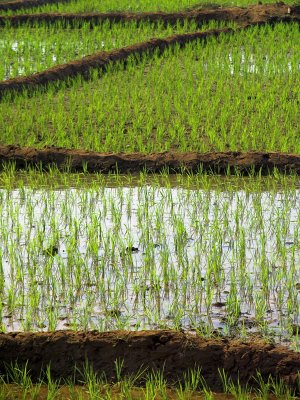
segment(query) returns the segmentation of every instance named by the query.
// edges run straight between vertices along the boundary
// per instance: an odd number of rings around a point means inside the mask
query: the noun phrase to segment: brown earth
[[[51,4],[62,3],[70,1],[71,0],[13,0],[15,1],[1,2],[0,5],[0,11],[7,11],[11,10],[14,11],[21,9],[26,9],[41,6],[47,4]]]
[[[102,153],[79,150],[50,147],[39,149],[14,146],[0,146],[0,164],[4,164],[10,162],[14,162],[19,170],[27,167],[25,166],[42,166],[45,170],[50,166],[56,165],[60,169],[67,169],[71,171],[102,172],[105,173],[116,171],[123,173],[136,172],[146,170],[149,172],[159,172],[166,168],[172,173],[187,170],[196,172],[200,169],[220,173],[237,170],[245,174],[254,171],[260,171],[267,174],[275,168],[282,172],[294,172],[300,175],[300,155],[283,153],[269,152],[241,152],[183,153],[169,152],[145,154],[141,153]]]
[[[28,369],[33,380],[37,380],[41,376],[41,372],[45,366],[50,364],[53,378],[67,378],[73,376],[75,364],[80,370],[87,359],[97,373],[104,372],[109,382],[115,381],[115,359],[124,360],[123,374],[137,374],[140,368],[146,368],[164,371],[165,377],[169,383],[178,381],[188,369],[200,367],[203,377],[211,390],[221,391],[222,387],[217,368],[223,369],[236,383],[238,376],[241,384],[253,384],[253,377],[259,369],[263,377],[280,378],[294,389],[298,390],[296,381],[298,372],[300,368],[300,354],[289,350],[281,346],[277,346],[258,341],[245,342],[223,339],[207,339],[190,334],[169,330],[161,331],[143,331],[139,332],[119,331],[101,333],[94,331],[88,332],[58,331],[51,333],[16,333],[0,334],[0,373],[5,373],[5,367],[16,361],[21,365],[28,361]]]

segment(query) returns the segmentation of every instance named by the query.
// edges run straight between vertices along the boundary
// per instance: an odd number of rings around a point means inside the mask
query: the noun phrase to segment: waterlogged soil
[[[74,365],[82,369],[87,359],[96,373],[104,373],[109,382],[116,382],[115,367],[115,359],[124,360],[123,375],[135,375],[142,369],[165,371],[164,375],[168,383],[178,382],[188,369],[201,368],[202,375],[211,390],[222,391],[222,384],[218,374],[218,368],[223,369],[236,383],[238,378],[241,384],[254,384],[253,377],[259,369],[263,378],[269,377],[280,378],[293,389],[297,389],[297,377],[300,366],[300,354],[290,351],[283,347],[257,341],[245,342],[222,339],[206,339],[192,334],[168,330],[159,331],[142,331],[138,332],[122,331],[107,332],[101,333],[95,331],[89,332],[59,331],[48,333],[20,333],[0,334],[0,347],[1,351],[0,368],[0,373],[4,373],[6,366],[18,360],[19,365],[25,364],[27,360],[31,377],[34,381],[38,380],[45,366],[51,364],[52,378],[70,378],[74,373]]]
[[[81,150],[48,147],[40,149],[32,148],[26,148],[15,146],[0,146],[0,164],[15,163],[17,169],[23,169],[29,166],[42,166],[45,170],[54,165],[63,170],[67,168],[71,171],[101,172],[106,173],[117,171],[121,173],[137,172],[146,170],[150,172],[159,172],[167,168],[170,172],[195,171],[199,171],[199,169],[221,173],[226,173],[230,171],[238,170],[246,174],[255,171],[259,171],[267,173],[275,169],[284,172],[289,172],[300,173],[300,155],[275,152],[229,152],[195,153],[183,153],[169,152],[145,154],[141,153],[104,153],[92,152]]]

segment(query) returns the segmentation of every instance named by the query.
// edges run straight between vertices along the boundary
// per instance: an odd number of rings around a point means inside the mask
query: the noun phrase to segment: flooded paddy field
[[[25,174],[8,167],[0,176],[1,335],[0,393],[14,395],[54,393],[52,398],[172,398],[177,399],[296,398],[298,357],[294,350],[299,350],[299,223],[300,184],[298,176],[285,175],[237,177],[201,174],[177,175],[132,175],[70,174],[53,171],[46,175],[30,169]],[[51,369],[42,371],[41,361],[45,365],[51,364]],[[219,395],[210,390],[226,392]],[[261,397],[261,392],[267,393],[268,397]],[[91,367],[85,364],[87,356]],[[201,371],[194,366],[201,365]]]
[[[42,71],[55,65],[62,64],[101,51],[106,51],[130,45],[147,40],[153,37],[164,37],[176,34],[194,31],[198,29],[205,30],[225,26],[225,23],[212,22],[197,28],[196,23],[191,21],[184,24],[170,25],[165,25],[161,22],[154,23],[144,22],[111,23],[107,21],[97,25],[89,23],[83,23],[78,20],[76,29],[76,22],[71,25],[62,21],[55,24],[45,24],[37,22],[34,26],[11,27],[10,25],[0,29],[0,57],[2,61],[0,67],[0,80],[5,80],[20,76],[29,75]],[[234,26],[233,22],[227,25]]]
[[[288,178],[282,186],[276,186],[269,178],[236,180],[195,176],[179,186],[169,183],[162,185],[155,179],[144,185],[106,186],[99,177],[83,187],[42,188],[38,187],[2,187],[0,191],[1,205],[0,229],[1,245],[1,287],[2,293],[1,322],[3,331],[72,329],[77,330],[131,330],[172,328],[198,332],[202,334],[248,338],[255,334],[298,349],[300,275],[298,270],[299,258],[299,188],[297,178]]]

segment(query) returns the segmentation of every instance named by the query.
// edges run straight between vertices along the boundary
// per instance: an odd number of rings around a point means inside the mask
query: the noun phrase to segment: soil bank
[[[221,391],[222,387],[218,374],[218,368],[223,369],[236,382],[239,375],[240,383],[252,382],[257,370],[261,371],[262,376],[266,378],[270,375],[275,378],[280,378],[296,390],[297,375],[300,368],[300,354],[289,350],[281,346],[277,346],[258,341],[245,342],[223,339],[206,339],[192,334],[169,330],[143,331],[138,332],[124,331],[117,331],[101,333],[94,331],[88,332],[58,331],[50,333],[16,333],[0,334],[0,373],[4,372],[6,365],[16,361],[21,365],[27,361],[31,376],[35,380],[39,378],[41,372],[45,366],[51,364],[51,371],[54,378],[67,378],[73,375],[75,365],[81,368],[87,359],[96,372],[104,373],[109,381],[115,381],[115,360],[119,359],[124,360],[124,374],[136,374],[140,368],[146,368],[163,371],[168,382],[172,383],[183,377],[183,373],[190,368],[200,367],[202,374],[211,390]]]
[[[71,172],[96,172],[107,173],[111,172],[130,173],[142,171],[147,171],[153,173],[168,169],[170,173],[175,173],[189,171],[196,172],[200,170],[222,174],[238,171],[244,174],[255,172],[267,173],[272,172],[275,168],[279,171],[285,173],[295,173],[300,174],[300,155],[294,154],[270,152],[222,152],[200,153],[193,152],[187,153],[166,152],[145,154],[141,153],[102,153],[80,150],[49,147],[38,149],[26,147],[10,146],[0,146],[0,165],[11,162],[15,163],[17,169],[24,169],[29,166],[35,166],[42,167],[45,171],[50,167],[55,166],[62,170],[67,170]]]

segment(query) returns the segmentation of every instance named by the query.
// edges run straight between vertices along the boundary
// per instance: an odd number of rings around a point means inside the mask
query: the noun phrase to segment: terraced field
[[[299,231],[300,227],[300,140],[299,125],[300,107],[299,80],[300,60],[299,5],[282,3],[252,5],[250,1],[208,4],[190,0],[138,1],[70,1],[17,0],[9,3],[0,1],[0,239],[0,399],[296,399],[300,391],[299,329],[300,267]]]

